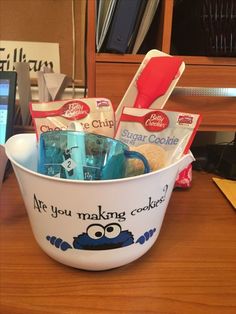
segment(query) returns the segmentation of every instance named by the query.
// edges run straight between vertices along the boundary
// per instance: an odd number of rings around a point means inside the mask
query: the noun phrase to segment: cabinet
[[[100,53],[96,53],[95,41],[96,23],[96,0],[88,0],[87,39],[87,73],[88,97],[100,96],[110,98],[115,107],[117,107],[145,55],[143,55]],[[189,112],[201,113],[203,118],[200,130],[213,131],[236,131],[236,97],[216,96],[186,96],[185,93],[177,93],[174,91],[166,104],[165,109]],[[177,87],[190,88],[188,87],[227,88],[236,88],[236,58],[213,57],[197,56],[182,56],[186,64],[186,69],[178,83]],[[155,41],[155,47],[150,47],[150,49],[157,49],[170,54],[173,11],[174,5],[174,0],[161,0],[159,7],[160,12]]]

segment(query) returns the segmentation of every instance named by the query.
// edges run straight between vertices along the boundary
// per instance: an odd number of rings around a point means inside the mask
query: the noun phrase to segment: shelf
[[[96,53],[95,58],[96,62],[100,62],[123,63],[141,63],[144,57],[144,55],[139,55],[125,54],[125,55],[110,53]]]
[[[232,58],[214,57],[196,56],[181,56],[185,62],[186,64],[193,65],[205,65],[230,66],[236,66],[236,58]]]
[[[230,58],[232,57],[227,58],[223,57],[216,57],[194,56],[178,56],[182,58],[184,58],[183,59],[187,65],[207,65],[228,66],[235,66],[236,68],[236,58]],[[96,52],[95,57],[96,62],[111,62],[118,63],[116,62],[127,63],[141,63],[145,55],[141,54],[126,54],[120,55],[122,54],[108,53],[97,53]]]

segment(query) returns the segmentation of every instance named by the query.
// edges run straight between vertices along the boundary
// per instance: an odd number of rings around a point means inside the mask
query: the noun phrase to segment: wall
[[[72,5],[74,3],[76,40],[75,59],[75,72],[76,84],[80,86],[84,86],[84,50],[85,28],[85,14],[86,0],[0,0],[0,40],[32,41],[41,42],[54,42],[59,43],[60,48],[61,72],[71,77],[73,73],[73,66],[72,13]]]

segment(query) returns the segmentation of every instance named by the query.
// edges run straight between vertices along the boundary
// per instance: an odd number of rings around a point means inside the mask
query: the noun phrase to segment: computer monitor
[[[6,141],[13,133],[14,116],[15,108],[15,98],[16,90],[17,76],[16,72],[10,71],[0,71],[0,189],[1,191],[2,182],[5,173],[5,169],[7,164],[7,157],[5,153],[4,145]]]
[[[15,102],[16,88],[17,76],[16,72],[12,71],[0,71],[0,144],[3,145],[6,141],[13,133],[14,114],[15,110]]]

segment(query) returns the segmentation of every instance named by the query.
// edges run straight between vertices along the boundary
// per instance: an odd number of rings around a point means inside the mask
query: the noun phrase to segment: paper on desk
[[[51,69],[45,67],[43,71],[39,71],[38,74],[38,78],[39,98],[39,102],[48,102],[52,100],[60,100],[66,87],[67,87],[71,79],[64,74],[58,73],[53,73]]]
[[[48,91],[52,98],[52,100],[60,100],[64,91],[64,90],[67,86],[70,80],[65,74],[57,73],[44,73],[44,77],[45,81]]]
[[[225,195],[231,203],[236,210],[236,181],[226,179],[222,179],[213,177],[213,180]]]
[[[52,98],[47,88],[44,76],[45,73],[52,73],[52,69],[49,67],[45,67],[44,66],[43,71],[39,71],[37,72],[38,82],[39,101],[40,102],[48,102],[52,100]]]

